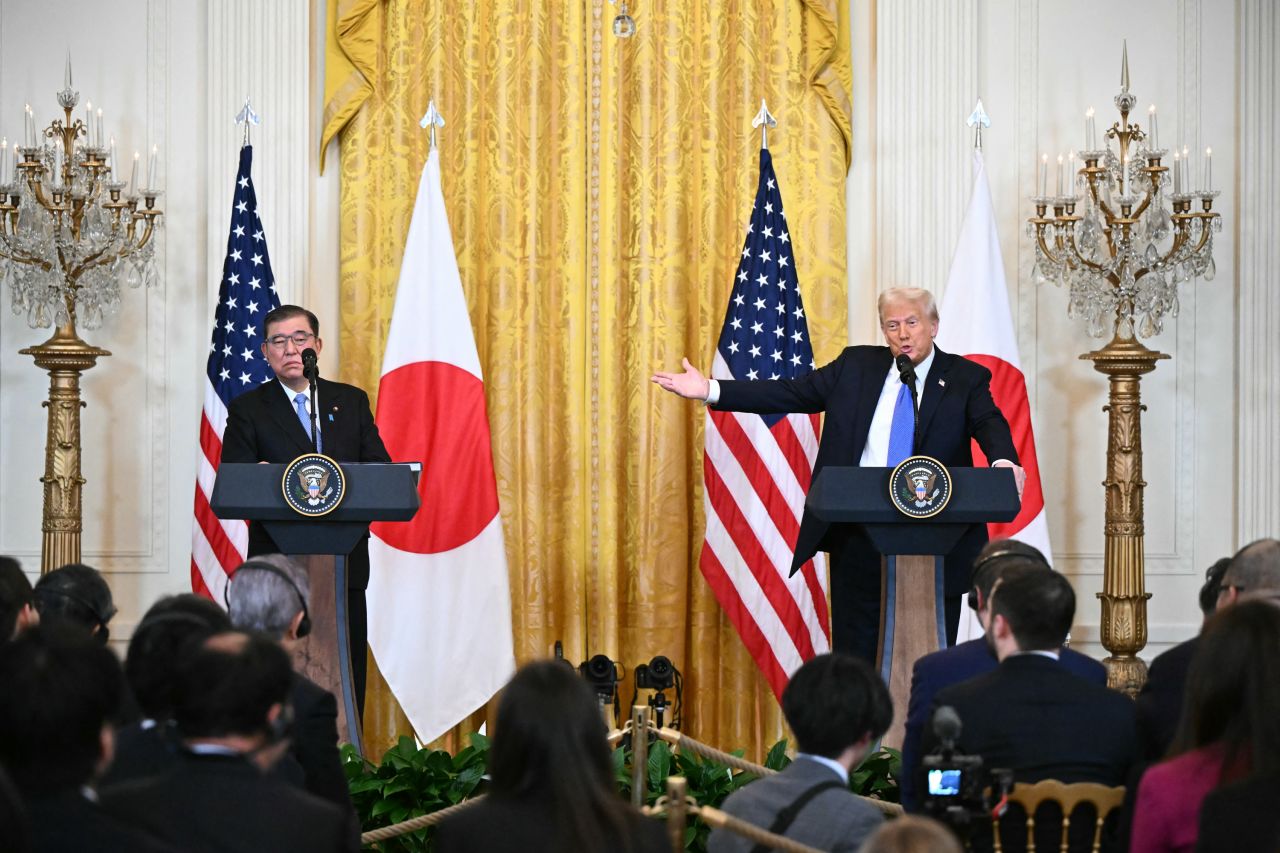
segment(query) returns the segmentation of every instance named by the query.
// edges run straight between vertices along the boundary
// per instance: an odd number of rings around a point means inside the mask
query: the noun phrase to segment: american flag
[[[247,555],[248,524],[240,520],[220,520],[214,516],[209,503],[220,458],[229,402],[240,394],[274,377],[261,352],[261,322],[266,313],[279,305],[251,176],[252,146],[241,147],[229,233],[207,363],[203,411],[199,431],[200,452],[195,493],[191,577],[193,591],[221,602],[228,577]]]
[[[819,415],[762,415],[707,410],[704,464],[706,535],[700,558],[701,571],[776,695],[780,697],[791,673],[810,657],[830,650],[826,565],[821,555],[789,577],[796,539],[818,447]],[[811,372],[815,366],[782,201],[769,151],[761,150],[759,185],[711,374],[716,379],[751,380],[794,379]]]

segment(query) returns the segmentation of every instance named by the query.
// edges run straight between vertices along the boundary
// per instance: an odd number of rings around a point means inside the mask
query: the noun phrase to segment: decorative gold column
[[[1137,655],[1147,642],[1147,619],[1144,568],[1144,480],[1142,474],[1141,413],[1145,407],[1140,402],[1140,377],[1153,371],[1158,360],[1170,358],[1131,339],[1124,340],[1117,336],[1103,348],[1080,356],[1084,360],[1093,361],[1095,369],[1109,378],[1108,428],[1107,469],[1105,481],[1105,554],[1103,591],[1097,594],[1101,602],[1102,645],[1111,653],[1105,660],[1109,686],[1135,696],[1146,679],[1146,665]]]
[[[81,487],[86,482],[81,473],[80,410],[84,405],[80,393],[80,373],[94,366],[98,358],[110,355],[109,351],[86,344],[76,333],[73,311],[69,323],[57,328],[52,337],[40,345],[23,349],[20,353],[33,356],[36,366],[50,373],[49,399],[43,404],[48,409],[45,471],[44,475],[41,573],[45,574],[67,563],[80,562],[82,522],[81,505]]]

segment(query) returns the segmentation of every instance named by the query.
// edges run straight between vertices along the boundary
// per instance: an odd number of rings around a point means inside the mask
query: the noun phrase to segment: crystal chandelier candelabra
[[[1136,654],[1146,645],[1147,623],[1144,566],[1144,535],[1140,379],[1169,355],[1151,350],[1139,341],[1162,332],[1164,318],[1178,316],[1178,285],[1195,277],[1214,278],[1213,234],[1222,228],[1221,216],[1211,210],[1218,192],[1212,190],[1211,149],[1205,152],[1202,189],[1193,189],[1187,153],[1174,151],[1172,170],[1163,164],[1169,152],[1159,147],[1155,106],[1150,107],[1148,131],[1128,120],[1137,98],[1129,91],[1127,45],[1122,55],[1121,92],[1113,98],[1121,119],[1106,131],[1104,146],[1097,146],[1092,109],[1086,115],[1086,146],[1079,154],[1084,167],[1076,169],[1074,152],[1066,164],[1058,157],[1057,193],[1047,194],[1048,155],[1040,161],[1039,192],[1033,199],[1036,212],[1027,225],[1036,247],[1035,277],[1038,283],[1050,281],[1069,288],[1068,317],[1084,319],[1091,337],[1112,337],[1104,347],[1080,356],[1109,378],[1107,469],[1105,487],[1104,566],[1101,629],[1110,686],[1135,694],[1145,680],[1146,666]]]
[[[134,155],[130,181],[124,182],[115,165],[115,140],[108,142],[102,131],[102,111],[88,110],[84,119],[72,117],[79,95],[72,87],[70,61],[68,57],[65,86],[56,96],[65,116],[38,132],[34,112],[26,107],[23,142],[0,154],[0,272],[10,288],[13,312],[24,316],[31,328],[56,327],[45,343],[21,350],[50,374],[44,486],[42,573],[80,559],[81,505],[80,374],[110,352],[87,344],[77,334],[77,322],[92,330],[119,307],[122,284],[133,287],[155,284],[154,239],[160,228],[159,192],[154,187],[156,150],[150,154],[146,186],[138,188],[138,154]]]

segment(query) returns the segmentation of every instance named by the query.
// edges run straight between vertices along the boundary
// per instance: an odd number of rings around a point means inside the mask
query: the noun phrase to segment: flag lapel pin
[[[329,414],[328,418],[330,422],[334,422],[335,418],[335,413],[337,413],[339,409],[339,406],[334,406]]]
[[[938,385],[945,388],[946,384],[945,379],[939,377],[938,381]]]

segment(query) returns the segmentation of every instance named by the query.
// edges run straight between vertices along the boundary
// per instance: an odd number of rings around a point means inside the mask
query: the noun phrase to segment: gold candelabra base
[[[57,328],[52,336],[42,344],[22,349],[20,353],[32,356],[37,366],[50,374],[49,397],[44,404],[48,412],[43,496],[41,573],[45,574],[63,565],[80,561],[82,524],[81,490],[85,482],[80,469],[81,452],[80,411],[84,405],[80,393],[80,374],[94,366],[98,358],[111,355],[109,351],[89,345],[79,337],[73,320]]]
[[[1080,356],[1109,378],[1109,403],[1103,408],[1108,415],[1107,475],[1103,483],[1105,490],[1105,546],[1103,590],[1100,594],[1102,643],[1111,655],[1105,659],[1109,686],[1135,696],[1146,680],[1146,665],[1137,655],[1147,643],[1147,621],[1144,564],[1144,530],[1141,425],[1140,379],[1155,369],[1156,362],[1170,356],[1151,350],[1137,341],[1116,336],[1101,349]]]

